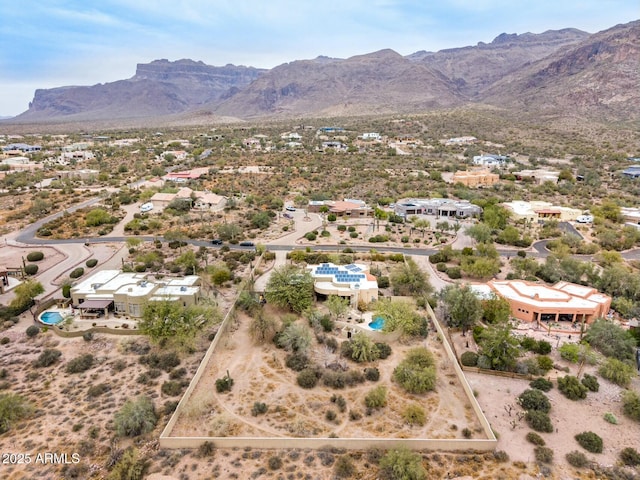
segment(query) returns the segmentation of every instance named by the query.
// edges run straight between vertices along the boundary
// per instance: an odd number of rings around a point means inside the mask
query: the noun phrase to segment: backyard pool
[[[63,316],[57,311],[48,311],[41,314],[39,318],[40,322],[46,325],[56,325],[60,323],[64,320]]]
[[[384,327],[385,322],[384,318],[380,317],[376,317],[373,321],[368,324],[368,325],[372,330],[381,331]]]

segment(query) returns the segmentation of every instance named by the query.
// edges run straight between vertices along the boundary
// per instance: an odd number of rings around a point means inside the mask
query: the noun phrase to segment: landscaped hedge
[[[77,278],[81,277],[84,273],[84,269],[85,268],[79,267],[75,269],[69,274],[70,278]]]
[[[32,264],[28,264],[24,267],[24,271],[26,275],[35,275],[38,271],[39,268],[38,265]]]
[[[96,266],[98,264],[98,260],[93,258],[86,261],[86,265],[88,268],[92,268]]]
[[[27,256],[27,260],[33,262],[37,261],[41,261],[44,257],[44,253],[40,251],[32,251],[34,252],[30,252]]]
[[[461,356],[461,362],[463,366],[474,367],[477,365],[478,358],[478,354],[472,351],[465,351]]]

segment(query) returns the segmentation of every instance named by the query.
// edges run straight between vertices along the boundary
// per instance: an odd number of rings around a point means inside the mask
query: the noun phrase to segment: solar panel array
[[[359,267],[353,264],[347,265],[344,269],[324,263],[317,267],[316,274],[323,275],[333,275],[338,282],[358,282],[361,280],[366,278],[366,275],[361,273],[355,273],[362,271]]]

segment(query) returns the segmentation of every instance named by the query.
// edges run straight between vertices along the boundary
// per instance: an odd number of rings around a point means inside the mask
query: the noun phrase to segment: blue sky
[[[421,50],[433,51],[490,41],[501,33],[540,33],[546,30],[575,27],[592,33],[640,18],[639,0],[343,0],[339,2],[306,0],[63,0],[1,0],[0,8],[0,115],[16,115],[26,110],[36,89],[70,85],[90,85],[128,78],[134,75],[136,64],[163,58],[171,60],[189,58],[213,65],[233,64],[269,68],[293,60],[314,58],[319,55],[344,58],[388,48],[405,55]]]

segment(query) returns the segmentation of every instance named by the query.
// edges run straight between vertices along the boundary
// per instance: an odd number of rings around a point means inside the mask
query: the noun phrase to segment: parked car
[[[243,241],[239,243],[240,248],[241,247],[253,247],[255,246],[254,242],[248,241]]]
[[[284,213],[283,216],[284,218],[291,219],[293,218],[293,216],[287,213]]]
[[[211,244],[216,245],[222,245],[223,243],[224,242],[220,239],[213,239],[212,241],[211,239]]]
[[[576,218],[576,222],[581,223],[593,223],[594,218],[593,217],[592,215],[581,215]]]
[[[151,211],[153,208],[153,204],[149,202],[142,204],[140,208],[141,212],[143,212],[143,213]]]
[[[285,210],[292,212],[295,212],[296,211],[295,207],[291,206],[287,206],[286,205]]]

